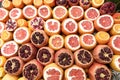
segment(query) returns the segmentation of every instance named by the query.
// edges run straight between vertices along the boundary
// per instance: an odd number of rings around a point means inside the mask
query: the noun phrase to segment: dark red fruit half
[[[69,67],[73,65],[74,59],[74,57],[72,56],[74,56],[72,52],[68,49],[64,48],[63,48],[59,50],[55,53],[55,62],[56,64],[64,69]]]
[[[26,43],[20,46],[18,51],[18,55],[22,60],[26,62],[31,60],[34,59],[37,53],[37,50],[35,46],[31,43]]]
[[[83,68],[87,68],[90,67],[93,62],[93,57],[90,51],[89,51],[85,49],[80,49],[74,52],[75,61],[76,65],[77,65]]]
[[[89,68],[88,72],[90,79],[91,80],[111,80],[111,72],[108,68],[108,67],[102,64],[96,63],[95,63]]]
[[[35,46],[40,48],[41,47],[45,46],[48,42],[48,37],[46,33],[42,30],[36,30],[32,32],[31,37],[31,41],[34,46],[35,44]]]
[[[24,64],[22,60],[18,57],[17,56],[15,57],[8,58],[4,65],[4,69],[6,73],[13,75],[19,75],[23,72],[22,71]]]
[[[54,58],[54,50],[48,47],[42,47],[38,50],[36,58],[43,66],[44,64],[44,66],[49,64],[53,62]]]
[[[79,3],[82,8],[83,6],[83,9],[88,9],[89,8],[91,3],[90,0],[79,0]]]
[[[79,2],[79,0],[68,0],[68,4],[71,6],[77,6]]]
[[[41,78],[43,73],[43,68],[41,64],[35,59],[32,60],[28,62],[24,65],[22,73],[23,73],[23,77],[24,77],[28,80],[37,80]]]
[[[97,45],[94,49],[92,53],[93,54],[93,58],[98,62],[103,64],[107,64],[111,62],[112,60],[113,52],[111,48],[107,45]]]
[[[56,0],[56,5],[57,5],[66,6],[64,7],[68,6],[68,4],[67,0]]]

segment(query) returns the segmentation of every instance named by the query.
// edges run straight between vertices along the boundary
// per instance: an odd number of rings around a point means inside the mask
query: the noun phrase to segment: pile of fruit
[[[0,80],[112,80],[113,75],[116,80],[120,80],[111,72],[115,71],[120,72],[120,13],[116,11],[116,4],[112,2],[103,0],[3,0],[1,5],[0,12]]]

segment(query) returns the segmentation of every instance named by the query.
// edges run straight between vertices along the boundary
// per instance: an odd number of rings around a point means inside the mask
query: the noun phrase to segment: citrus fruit
[[[110,29],[110,34],[113,35],[120,35],[120,24],[114,24],[112,27],[111,31]]]
[[[85,69],[90,67],[92,65],[93,61],[94,60],[92,55],[91,52],[85,49],[78,49],[80,50],[76,50],[74,53],[75,60],[75,64],[79,66],[80,67],[85,68]]]
[[[18,80],[26,80],[25,77],[19,77]]]
[[[11,57],[7,59],[4,65],[4,69],[6,73],[13,75],[20,75],[22,72],[23,67],[24,63],[23,63],[22,59],[21,59],[17,56],[13,57]]]
[[[105,0],[92,0],[91,2],[93,7],[99,8],[97,7],[99,7],[103,4]]]
[[[92,21],[90,20],[81,20],[78,24],[78,29],[80,30],[78,30],[80,34],[91,33],[95,32],[94,31],[94,26]]]
[[[95,22],[94,23],[95,29],[98,31],[109,31],[112,27],[114,23],[113,17],[110,15],[107,14],[99,16]]]
[[[18,45],[15,41],[7,41],[9,42],[5,42],[1,48],[1,54],[6,57],[8,58],[9,57],[17,55]]]
[[[48,47],[41,47],[37,52],[36,58],[38,61],[39,62],[43,65],[45,66],[53,62],[54,58],[54,50]]]
[[[4,42],[4,40],[0,38],[0,48],[3,46]]]
[[[44,4],[50,6],[50,7],[54,7],[55,5],[55,0],[44,0]]]
[[[14,76],[9,74],[5,74],[5,76],[1,79],[4,80],[18,80],[18,76]]]
[[[91,7],[86,10],[85,11],[84,18],[92,21],[96,20],[100,15],[100,13],[98,9],[93,7]]]
[[[22,18],[23,18],[22,10],[19,8],[14,8],[10,10],[9,15],[10,18],[16,20]]]
[[[13,33],[6,30],[3,30],[1,34],[1,39],[4,41],[8,41],[13,39]]]
[[[36,7],[35,7],[32,5],[28,5],[24,7],[23,10],[23,14],[26,19],[31,19],[37,16],[37,11]],[[24,1],[26,0],[22,0]]]
[[[47,45],[48,41],[48,37],[46,33],[42,30],[36,30],[32,32],[30,39],[31,39],[31,43],[37,47],[39,48],[44,46]]]
[[[114,20],[115,24],[120,24],[120,13],[117,13],[117,12],[112,15],[112,16]]]
[[[12,0],[12,3],[14,7],[19,8],[23,8],[24,6],[23,1],[26,1],[24,0]]]
[[[43,0],[33,0],[33,2],[34,6],[38,8],[39,7],[42,5],[43,5]]]
[[[18,19],[17,22],[18,27],[22,27],[26,26],[27,28],[28,24],[27,20],[23,19]]]
[[[66,0],[55,0],[56,6],[63,6],[68,7],[68,1]]]
[[[56,64],[61,67],[61,68],[66,69],[72,66],[74,62],[74,57],[72,51],[66,48],[62,48],[58,50],[57,50],[55,54],[55,59],[54,59]]]
[[[4,77],[5,75],[5,71],[3,67],[0,67],[0,78]],[[2,80],[1,78],[0,80]]]
[[[71,6],[69,9],[69,17],[74,19],[75,20],[79,21],[83,18],[84,12],[83,8],[80,6]]]
[[[46,20],[44,28],[44,30],[47,34],[48,35],[50,36],[55,34],[59,34],[60,32],[60,30],[61,26],[59,21],[55,19],[50,19]]]
[[[7,0],[3,0],[1,5],[2,5],[3,8],[10,10],[13,8],[13,5],[11,1]]]
[[[62,36],[58,34],[50,36],[49,41],[49,47],[55,50],[61,49],[64,45],[64,40],[63,36]]]
[[[72,35],[67,35],[65,38],[65,47],[73,51],[74,51],[80,48],[81,47],[80,43],[80,39],[78,35],[74,34],[70,34]]]
[[[71,6],[77,6],[79,2],[79,0],[68,0],[68,4]]]
[[[23,3],[26,5],[32,5],[33,1],[34,0],[23,0]]]
[[[2,22],[0,22],[0,37],[1,35],[1,34],[5,28],[5,24]]]
[[[80,67],[76,65],[74,65],[69,68],[65,70],[65,80],[86,80],[86,74],[83,68]]]
[[[62,25],[62,32],[66,35],[70,34],[77,33],[78,27],[77,23],[74,19],[70,18],[67,18],[63,20]]]
[[[109,42],[110,37],[109,33],[108,33],[104,31],[100,31],[96,33],[95,36],[97,43],[101,44],[105,44]]]
[[[92,55],[93,53],[93,57],[96,61],[97,62],[103,64],[109,64],[112,60],[113,52],[111,48],[107,45],[97,45],[93,50]]]
[[[30,38],[31,32],[27,27],[20,27],[18,28],[14,31],[13,36],[14,40],[19,44],[23,44],[24,43],[29,42]]]
[[[90,34],[82,34],[80,37],[80,41],[81,47],[83,47],[85,49],[91,50],[92,49],[96,46],[96,42],[97,43],[95,38],[94,35]]]
[[[120,72],[120,55],[113,55],[112,60],[110,64],[110,66],[112,69]]]
[[[79,3],[82,8],[83,6],[83,10],[84,8],[85,10],[89,8],[91,4],[91,0],[79,0]]]
[[[35,59],[32,60],[28,62],[23,66],[23,71],[22,69],[23,78],[24,76],[26,80],[38,80],[42,77],[43,71],[43,66]]]
[[[116,54],[120,54],[120,35],[115,35],[111,37],[108,44],[112,49],[115,55]]]
[[[0,67],[3,67],[7,59],[5,58],[7,57],[1,56],[0,57]]]
[[[50,63],[52,64],[48,64],[48,65],[44,67],[43,72],[43,76],[44,80],[62,80],[63,76],[63,69],[55,64],[56,63]]]
[[[8,10],[3,8],[0,8],[0,21],[3,21],[4,22],[8,20]]]
[[[67,7],[61,6],[57,6],[55,7],[54,7],[52,12],[53,16],[53,18],[57,19],[57,20],[61,21],[66,18],[67,18],[68,14],[68,12],[66,8]]]
[[[52,15],[52,11],[51,7],[50,7],[47,5],[41,5],[38,9],[38,15],[44,19],[45,20],[49,19],[49,17],[50,19]]]

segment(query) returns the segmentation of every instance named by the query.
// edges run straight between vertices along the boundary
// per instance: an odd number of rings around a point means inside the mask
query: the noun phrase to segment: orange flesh
[[[92,36],[87,35],[83,37],[83,40],[85,44],[93,44],[94,41]]]
[[[40,12],[42,16],[47,16],[48,14],[48,10],[45,6],[44,8],[42,8],[41,7]]]
[[[2,19],[6,14],[6,12],[2,10],[0,10],[0,18]]]
[[[12,18],[13,17],[16,17],[19,12],[18,10],[13,10],[11,13]]]
[[[35,13],[34,9],[30,8],[27,8],[25,11],[25,15],[26,13],[28,17],[29,15],[29,17],[34,15]]]
[[[91,9],[87,12],[87,14],[88,18],[93,19],[97,17],[98,15],[99,14],[95,11],[97,10]]]
[[[115,13],[113,16],[114,19],[120,19],[120,13]]]
[[[22,40],[26,37],[27,33],[25,30],[21,29],[22,30],[18,30],[16,33],[16,37],[18,40]]]
[[[58,17],[62,17],[65,13],[65,10],[62,8],[57,8],[55,11],[55,15]]]
[[[58,23],[56,22],[48,22],[48,27],[49,25],[48,29],[52,31],[54,31],[58,29]]]
[[[91,23],[88,21],[83,21],[85,22],[81,22],[83,23],[81,24],[83,28],[83,29],[88,30],[90,30],[92,27]]]
[[[60,47],[62,43],[61,40],[61,38],[60,37],[56,37],[52,39],[52,44],[56,47]]]
[[[69,31],[73,31],[75,29],[75,25],[72,21],[68,21],[70,22],[67,22],[65,26],[66,26],[66,27]]]
[[[113,43],[115,47],[119,48],[120,50],[120,37],[116,37],[116,38]]]
[[[81,16],[82,14],[82,10],[80,8],[74,7],[76,8],[72,8],[71,12],[72,16],[77,17]]]
[[[79,46],[79,42],[77,38],[78,37],[70,37],[68,42],[70,46],[71,45],[72,47],[76,47]]]

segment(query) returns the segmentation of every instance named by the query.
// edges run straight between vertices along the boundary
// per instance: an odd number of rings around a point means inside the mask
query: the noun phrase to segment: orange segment
[[[110,36],[107,32],[103,31],[100,31],[95,34],[96,41],[100,44],[104,44],[108,43],[108,42],[110,38]]]
[[[10,32],[6,30],[4,30],[1,34],[1,39],[5,41],[8,41],[13,39],[13,37],[12,32]]]
[[[92,0],[92,6],[97,8],[101,6],[104,2],[106,0]]]
[[[24,19],[19,19],[18,18],[17,23],[19,27],[28,26],[28,22]]]
[[[50,6],[51,7],[55,6],[55,0],[44,0],[44,4]]]
[[[0,56],[0,67],[3,67],[5,62],[6,62],[6,58],[4,56]]]
[[[23,8],[24,6],[23,1],[26,1],[24,0],[12,0],[12,4],[16,7],[19,8]]]
[[[33,0],[34,7],[35,5],[38,9],[39,6],[43,5],[43,0]]]
[[[110,29],[110,34],[113,35],[120,35],[120,24],[114,24],[111,30]]]
[[[0,49],[4,43],[4,42],[0,37]]]
[[[11,10],[13,7],[13,5],[11,1],[7,0],[3,0],[2,5],[2,7],[7,8],[5,9]]]

